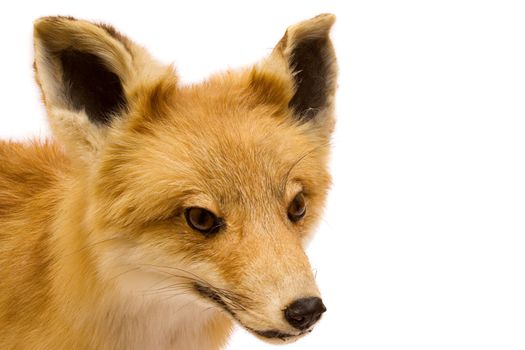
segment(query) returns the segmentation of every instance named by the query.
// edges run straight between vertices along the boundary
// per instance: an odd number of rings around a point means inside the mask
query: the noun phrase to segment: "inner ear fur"
[[[106,67],[101,58],[93,54],[72,49],[62,51],[58,54],[63,72],[62,76],[64,87],[64,97],[68,100],[71,107],[78,111],[84,110],[90,121],[96,124],[110,124],[113,116],[126,107],[126,98],[124,94],[123,86],[119,76]]]

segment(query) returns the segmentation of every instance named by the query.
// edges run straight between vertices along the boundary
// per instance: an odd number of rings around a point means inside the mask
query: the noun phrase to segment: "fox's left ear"
[[[336,56],[329,35],[335,20],[335,16],[331,14],[323,14],[289,27],[284,36],[279,42],[268,59],[261,63],[252,74],[252,79],[259,79],[266,80],[266,96],[282,98],[286,100],[289,108],[293,111],[295,117],[301,122],[315,123],[326,131],[331,132],[334,124],[333,116],[334,100],[336,87],[337,69]],[[268,84],[268,75],[272,75],[273,84]],[[291,92],[287,89],[291,80]],[[282,83],[275,85],[277,81]]]

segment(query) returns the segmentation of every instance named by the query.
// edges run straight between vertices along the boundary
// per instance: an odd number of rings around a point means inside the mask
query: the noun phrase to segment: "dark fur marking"
[[[59,53],[60,59],[63,69],[63,76],[66,96],[70,100],[72,107],[78,110],[84,109],[90,120],[95,123],[107,125],[111,123],[112,116],[122,108],[126,103],[122,84],[118,76],[107,68],[99,57],[90,53],[86,53],[75,50],[67,50]]]
[[[194,288],[199,294],[205,298],[213,301],[221,307],[234,318],[236,317],[235,314],[228,306],[220,296],[219,294],[212,290],[212,289],[197,283],[194,283]]]
[[[105,30],[109,35],[120,42],[121,42],[128,52],[131,52],[129,45],[128,39],[113,27],[110,25],[103,23],[98,23],[97,25],[101,28]]]
[[[70,16],[47,16],[41,18],[47,20],[45,21],[55,22],[59,23],[65,21],[63,20],[76,21],[78,20],[74,17]]]
[[[301,42],[293,49],[290,65],[296,73],[295,77],[296,83],[296,93],[288,105],[295,110],[298,118],[302,121],[308,121],[314,118],[318,111],[326,106],[329,92],[330,74],[330,65],[328,51],[328,37],[308,38]]]

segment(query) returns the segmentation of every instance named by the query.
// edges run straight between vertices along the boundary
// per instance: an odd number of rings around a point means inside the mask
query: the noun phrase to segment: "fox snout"
[[[302,241],[293,230],[294,226],[280,223],[279,217],[273,217],[272,224],[266,223],[255,226],[247,223],[238,233],[232,229],[229,233],[229,243],[234,243],[236,247],[230,249],[228,254],[212,261],[214,268],[221,271],[221,278],[216,280],[216,290],[200,285],[196,288],[200,295],[228,312],[232,318],[256,335],[267,340],[292,341],[311,331],[326,309],[315,281],[311,266],[304,251]],[[314,203],[310,202],[306,210],[313,210]],[[217,245],[222,237],[216,237]],[[238,238],[233,241],[232,236]],[[262,211],[259,216],[264,216]]]
[[[284,341],[295,338],[307,333],[311,332],[312,328],[320,319],[323,313],[327,310],[320,297],[309,297],[299,299],[293,302],[282,311],[284,317],[290,326],[300,332],[293,331],[289,333],[283,330],[272,329],[260,330],[246,326],[245,327],[257,335],[268,340],[277,338]],[[236,313],[230,309],[218,293],[209,288],[199,284],[195,284],[195,290],[202,296],[214,302],[219,305],[232,316],[236,318]]]
[[[202,278],[194,283],[193,288],[204,301],[225,311],[236,321],[259,336],[270,338],[269,335],[280,334],[281,339],[285,333],[289,337],[300,335],[313,326],[325,309],[307,258],[303,250],[301,240],[297,238],[295,232],[286,231],[279,223],[278,218],[274,218],[273,229],[263,229],[268,223],[258,225],[225,220],[225,230],[205,240],[215,254],[205,256],[206,263],[199,270],[191,266],[187,266],[193,274]],[[191,254],[200,254],[196,250]],[[252,220],[248,217],[244,217],[248,221]]]
[[[321,298],[316,296],[312,297],[304,297],[296,300],[286,306],[274,315],[270,315],[267,320],[257,320],[263,324],[268,323],[274,323],[273,329],[271,326],[258,325],[254,322],[248,325],[247,322],[242,320],[244,310],[248,313],[253,313],[256,309],[252,303],[251,309],[241,306],[241,311],[234,311],[235,306],[232,307],[229,303],[225,302],[224,298],[229,298],[232,302],[232,294],[226,295],[221,295],[224,291],[220,292],[216,291],[209,287],[196,283],[194,287],[198,294],[218,305],[251,332],[267,340],[278,339],[285,341],[299,337],[311,331],[313,327],[320,319],[323,313],[327,310]],[[237,308],[239,308],[242,297],[236,297]],[[284,319],[287,324],[283,328],[280,324],[280,318]],[[271,320],[276,318],[277,322]]]

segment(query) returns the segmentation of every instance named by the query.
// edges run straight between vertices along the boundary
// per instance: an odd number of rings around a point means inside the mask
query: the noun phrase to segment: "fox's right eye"
[[[289,220],[293,222],[297,222],[303,218],[306,212],[306,202],[304,196],[302,192],[299,192],[295,197],[290,204],[288,208],[288,216]]]
[[[213,213],[203,208],[197,207],[190,207],[185,210],[185,217],[188,225],[193,229],[201,233],[206,235],[210,235],[216,233],[224,224],[223,219],[219,218]]]

